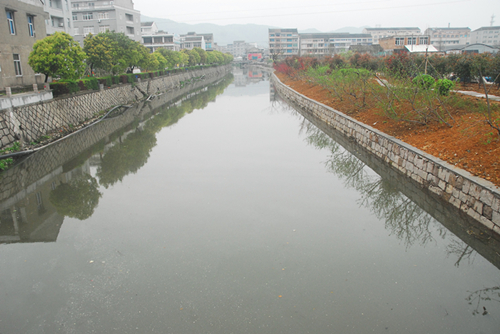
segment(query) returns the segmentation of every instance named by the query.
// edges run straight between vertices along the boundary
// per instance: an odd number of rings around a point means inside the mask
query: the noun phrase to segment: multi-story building
[[[0,25],[0,89],[5,89],[5,87],[15,87],[28,85],[43,82],[45,78],[40,74],[36,74],[28,64],[28,58],[35,42],[46,37],[46,28],[45,19],[49,16],[45,13],[42,2],[35,0],[2,0],[0,7],[0,18],[4,23]]]
[[[255,43],[246,43],[245,41],[241,40],[239,41],[235,41],[231,44],[228,44],[226,49],[228,53],[230,53],[234,58],[239,57],[246,58],[247,52],[248,49],[255,47]]]
[[[421,35],[421,30],[417,27],[389,27],[387,28],[377,27],[375,28],[364,28],[362,33],[371,35],[373,40],[373,44],[378,44],[380,38],[384,38],[394,36]]]
[[[208,51],[213,51],[214,49],[214,38],[213,33],[207,33],[203,34],[198,34],[196,35],[203,36],[205,43],[205,50]]]
[[[281,28],[273,29],[270,28],[268,31],[269,37],[269,48],[271,57],[275,59],[291,56],[299,54],[299,36],[297,28],[289,29],[279,29]]]
[[[500,26],[489,26],[485,27],[482,27],[471,32],[471,36],[470,41],[472,43],[480,43],[492,46],[500,46]]]
[[[49,0],[45,2],[44,7],[45,11],[49,14],[49,18],[46,21],[46,31],[48,36],[58,31],[61,32],[65,32],[72,35],[74,30],[72,30],[73,24],[71,6],[71,0]]]
[[[436,47],[439,51],[443,51],[447,47],[451,46],[466,45],[470,43],[471,29],[467,27],[460,27],[456,28],[448,27],[443,28],[429,28],[425,30],[424,34],[430,36],[430,43]]]
[[[141,30],[142,38],[141,43],[151,51],[149,52],[153,52],[161,48],[167,49],[175,51],[180,51],[180,38],[178,34],[169,33],[159,30],[154,22],[150,21],[151,22],[141,22]]]
[[[426,35],[420,35],[418,36],[393,36],[379,39],[379,45],[383,48],[385,52],[396,52],[406,51],[406,46],[423,45],[429,45],[430,37]],[[431,49],[434,50],[434,47]]]
[[[74,27],[73,33],[74,39],[82,45],[84,37],[90,33],[95,34],[108,31],[114,31],[120,33],[124,33],[133,40],[141,42],[141,33],[140,12],[134,9],[132,0],[72,0],[72,16]]]
[[[204,50],[206,50],[206,46],[204,36],[200,34],[196,34],[195,32],[188,32],[188,34],[182,35],[180,35],[180,48],[190,50],[194,48],[200,48]]]
[[[347,52],[352,45],[364,45],[368,46],[373,44],[373,40],[371,34],[331,33],[315,33],[313,34],[299,34],[300,40],[300,55],[330,55],[338,53]]]

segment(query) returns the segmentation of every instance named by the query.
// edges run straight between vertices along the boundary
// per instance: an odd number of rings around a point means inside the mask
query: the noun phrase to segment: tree
[[[167,49],[162,48],[154,52],[159,52],[164,58],[166,61],[166,67],[170,69],[174,69],[177,65],[181,63],[181,59],[178,51],[175,51]]]
[[[118,65],[124,66],[124,64],[120,64],[116,54],[117,44],[114,40],[110,39],[108,35],[104,33],[100,33],[94,36],[90,33],[84,40],[84,49],[83,49],[87,56],[87,63],[90,67],[91,73],[93,73],[95,69],[101,69],[107,72],[109,72]]]
[[[155,58],[158,63],[157,69],[160,70],[164,70],[166,67],[167,69],[168,64],[167,60],[162,56],[162,54],[157,51],[156,51],[152,53],[153,57]]]
[[[192,50],[195,51],[199,54],[200,58],[200,63],[203,64],[207,63],[207,52],[201,48],[196,47]]]
[[[79,44],[68,34],[64,32],[57,32],[36,42],[33,47],[33,51],[29,54],[28,63],[34,71],[45,75],[45,82],[47,82],[49,76],[55,77],[58,76],[63,79],[79,79],[84,72],[86,64],[84,63],[86,56]]]

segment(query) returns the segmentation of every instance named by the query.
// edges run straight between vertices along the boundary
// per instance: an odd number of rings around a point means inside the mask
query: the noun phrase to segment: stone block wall
[[[50,132],[65,126],[76,124],[89,118],[99,112],[117,105],[122,105],[137,101],[147,95],[170,90],[181,85],[181,83],[202,76],[206,78],[216,77],[231,71],[231,65],[226,65],[176,74],[143,81],[134,85],[126,84],[104,90],[75,95],[65,98],[31,104],[19,107],[12,107],[0,111],[0,148],[7,146],[16,141],[31,142]]]
[[[333,128],[341,132],[347,137],[355,141],[371,153],[425,188],[436,196],[454,206],[498,235],[500,235],[500,190],[490,182],[476,177],[416,148],[360,122],[342,113],[309,98],[297,92],[285,85],[273,74],[271,80],[277,93],[281,96],[297,105],[306,112],[320,119]]]

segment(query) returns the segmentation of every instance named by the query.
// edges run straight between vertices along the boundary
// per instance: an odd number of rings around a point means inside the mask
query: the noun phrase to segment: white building
[[[373,40],[373,44],[379,44],[379,39],[394,36],[420,35],[422,31],[417,27],[389,27],[387,28],[377,27],[375,28],[364,28],[362,32],[365,34],[370,34]]]
[[[347,52],[350,46],[357,45],[373,45],[373,40],[371,34],[330,33],[313,33],[311,34],[308,33],[304,34],[299,34],[300,40],[300,56],[309,55],[330,55],[338,53]]]
[[[57,31],[61,32],[65,32],[71,35],[73,34],[73,29],[72,31],[73,24],[71,8],[71,0],[46,0],[44,4],[44,10],[49,14],[49,18],[45,20],[46,26],[46,31],[47,35],[51,35]]]
[[[171,50],[175,51],[179,51],[181,46],[180,37],[179,35],[162,31],[157,28],[156,23],[152,21],[150,22],[141,22],[141,43],[146,47],[152,52],[162,48]]]
[[[446,47],[453,46],[465,45],[470,44],[471,29],[467,27],[459,27],[455,28],[449,27],[443,28],[429,28],[425,30],[424,34],[430,36],[431,41],[430,43],[436,47],[439,51],[443,51]]]
[[[289,29],[283,29],[280,28],[276,29],[268,29],[269,47],[270,55],[274,58],[280,58],[297,55],[299,54],[299,36],[297,28]]]
[[[471,36],[470,40],[471,44],[480,43],[492,46],[500,46],[500,26],[488,26],[486,27],[482,27],[471,32]]]
[[[202,35],[197,35],[197,34],[193,32],[189,32],[188,34],[184,35],[180,35],[180,48],[190,50],[194,48],[200,48],[204,50],[206,50],[206,46],[204,36]]]
[[[78,41],[82,46],[84,37],[90,33],[97,34],[101,32],[112,31],[120,33],[124,33],[133,40],[141,42],[141,33],[140,12],[134,9],[132,0],[72,0],[72,16],[74,27],[73,33],[74,39]]]

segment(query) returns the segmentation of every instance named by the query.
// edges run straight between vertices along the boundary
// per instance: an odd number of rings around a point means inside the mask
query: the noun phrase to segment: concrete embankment
[[[0,148],[5,147],[17,141],[29,143],[61,127],[74,125],[92,117],[97,113],[117,105],[128,104],[139,100],[150,94],[165,92],[178,87],[183,83],[202,76],[206,79],[231,72],[231,65],[225,65],[180,73],[169,76],[159,77],[133,84],[122,84],[112,88],[75,95],[69,97],[39,102],[17,107],[10,107],[0,111]]]
[[[498,188],[490,182],[476,177],[416,148],[377,130],[325,105],[311,99],[297,92],[285,85],[273,74],[271,80],[276,92],[281,96],[295,105],[305,112],[319,119],[362,147],[368,152],[417,183],[432,196],[447,203],[493,232],[496,236],[500,236],[500,193]]]

